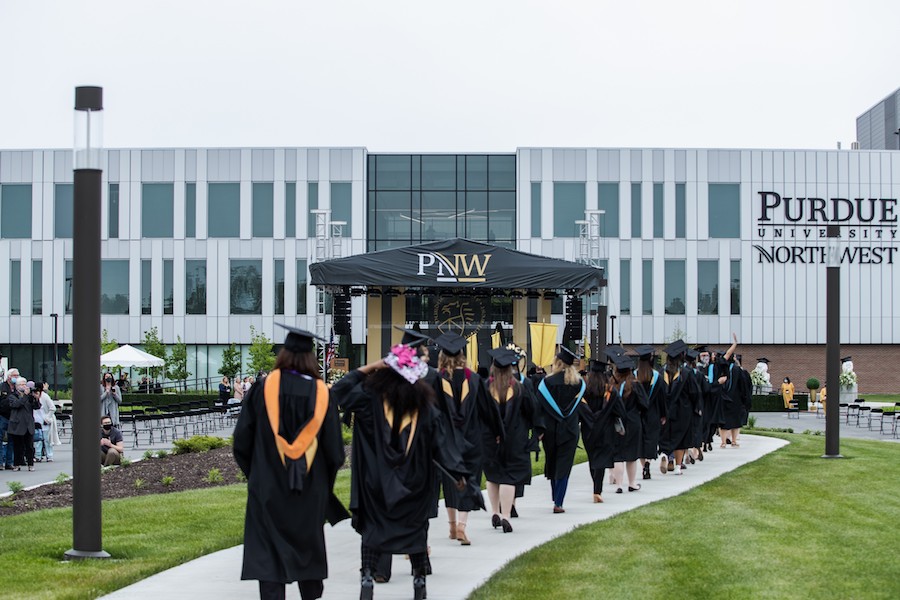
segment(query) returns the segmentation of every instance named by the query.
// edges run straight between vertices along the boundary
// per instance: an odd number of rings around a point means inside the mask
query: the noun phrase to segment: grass
[[[776,434],[792,444],[686,493],[574,531],[517,558],[471,595],[472,600],[564,597],[651,598],[900,598],[900,583],[895,574],[900,555],[894,524],[889,515],[900,514],[898,446],[890,443],[843,439],[840,444],[845,460],[822,460],[823,440],[811,436]]]
[[[859,394],[858,396],[862,398],[867,402],[872,402],[891,403],[900,402],[900,394]]]

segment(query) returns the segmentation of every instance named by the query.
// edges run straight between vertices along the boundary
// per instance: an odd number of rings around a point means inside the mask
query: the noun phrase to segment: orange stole
[[[409,413],[402,415],[399,431],[403,431],[408,426],[410,426],[410,433],[404,454],[407,456],[412,445],[417,429],[417,424],[418,410],[410,414]],[[387,400],[383,400],[383,410],[386,422],[389,427],[393,427],[395,416],[393,410]]]
[[[264,397],[266,409],[272,431],[275,438],[277,450],[283,464],[285,464],[285,456],[293,460],[297,460],[305,454],[307,472],[309,472],[317,451],[317,435],[322,425],[329,403],[329,398],[327,386],[321,379],[316,381],[316,402],[313,416],[310,420],[302,429],[293,442],[289,442],[279,434],[280,411],[279,402],[280,380],[280,370],[273,370],[266,378],[264,390]]]

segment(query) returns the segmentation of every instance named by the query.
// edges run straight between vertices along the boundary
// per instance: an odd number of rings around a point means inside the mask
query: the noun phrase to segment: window
[[[580,232],[576,221],[585,219],[585,183],[572,183],[554,182],[554,237],[579,237]]]
[[[0,239],[31,239],[32,221],[32,184],[5,184],[0,187]]]
[[[631,237],[636,238],[640,238],[642,234],[641,201],[641,196],[642,192],[641,187],[641,183],[631,183]]]
[[[212,238],[233,237],[240,237],[240,183],[208,183],[208,237]]]
[[[531,182],[531,236],[539,238],[541,237],[541,182]]]
[[[297,315],[303,315],[307,313],[307,262],[304,258],[297,260],[297,291],[296,295],[297,305]]]
[[[42,274],[42,260],[33,260],[32,265],[32,315],[42,315],[42,291],[43,287]]]
[[[653,183],[653,238],[664,238],[664,189],[662,183]]]
[[[9,264],[9,282],[10,304],[10,315],[21,315],[21,261],[17,260],[12,260]]]
[[[653,315],[653,277],[652,260],[643,260],[642,265],[642,315]]]
[[[487,238],[489,242],[495,242],[499,240],[511,240],[515,238],[516,193],[507,191],[490,191],[488,197],[488,205],[487,210],[484,214],[484,220],[488,227]],[[475,213],[470,213],[467,217],[467,223],[474,222]],[[467,212],[472,209],[467,206]]]
[[[230,266],[230,313],[238,315],[244,314],[257,315],[261,314],[262,294],[262,260],[236,260],[232,259]]]
[[[285,185],[285,239],[292,239],[296,237],[296,182],[287,182]]]
[[[119,183],[110,183],[108,189],[109,193],[108,198],[108,237],[111,239],[117,239],[119,236]]]
[[[516,159],[515,155],[493,155],[488,157],[488,189],[492,191],[507,190],[516,190]]]
[[[455,190],[457,177],[456,170],[456,156],[423,155],[421,159],[421,181],[422,189],[433,190]],[[484,165],[482,173],[487,171],[487,162],[486,157],[472,157],[476,160],[481,159]],[[487,189],[486,176],[482,184],[478,185],[478,189]]]
[[[351,183],[347,182],[341,182],[337,183],[331,183],[331,220],[346,223],[343,230],[345,236],[349,237],[351,229],[352,217],[352,194]]]
[[[630,307],[631,299],[630,289],[631,285],[630,259],[621,259],[620,264],[620,314],[625,315],[631,315]]]
[[[206,260],[185,260],[186,275],[185,296],[186,300],[185,311],[187,315],[205,315],[207,311],[206,286]]]
[[[718,315],[718,260],[698,260],[698,314],[703,315]]]
[[[142,236],[146,238],[171,238],[174,234],[174,184],[164,183],[142,183]]]
[[[274,263],[274,314],[279,315],[285,314],[285,282],[284,259],[276,259]]]
[[[169,259],[163,261],[163,314],[168,315],[174,314],[174,269],[173,260]]]
[[[740,238],[740,184],[733,183],[718,184],[710,183],[708,189],[708,204],[709,238]]]
[[[185,238],[196,238],[196,183],[188,182],[185,188]]]
[[[64,265],[64,310],[65,314],[72,314],[72,309],[73,299],[72,295],[73,273],[73,264],[72,260],[65,260]]]
[[[675,188],[675,237],[681,239],[686,238],[686,183],[676,183]]]
[[[55,184],[54,189],[54,233],[56,238],[73,238],[73,184]]]
[[[318,209],[318,182],[309,182],[307,188],[308,186],[308,235],[311,239],[316,237],[316,215],[311,211]]]
[[[678,315],[684,315],[686,312],[685,301],[686,277],[684,260],[665,260],[665,314]]]
[[[101,260],[101,314],[129,315],[129,260]]]
[[[600,233],[601,237],[619,238],[619,184],[616,182],[603,182],[598,184],[598,208],[605,212],[600,218]]]
[[[732,260],[730,266],[730,281],[731,303],[731,315],[740,315],[740,295],[741,273],[741,264],[739,260]]]
[[[273,237],[274,217],[274,183],[252,183],[252,236],[255,238],[269,238]]]
[[[152,312],[152,262],[148,259],[141,260],[141,315],[150,315]]]

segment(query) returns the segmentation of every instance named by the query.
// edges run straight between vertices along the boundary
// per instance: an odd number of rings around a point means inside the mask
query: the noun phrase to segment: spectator
[[[140,383],[139,382],[138,391],[140,393],[150,393],[150,384],[147,377],[143,376]]]
[[[243,381],[243,390],[245,394],[249,392],[250,388],[255,381],[255,378],[254,378],[250,376],[246,376]]]
[[[121,393],[128,393],[130,390],[130,382],[128,378],[128,374],[124,372],[120,372],[120,377],[116,384],[117,384],[120,389]]]
[[[231,399],[231,394],[232,392],[229,377],[225,375],[219,385],[219,401],[223,404],[228,404]]]
[[[245,388],[239,377],[235,379],[235,384],[233,387],[233,397],[234,403],[238,404],[242,401],[245,394]],[[229,402],[230,405],[233,402]]]
[[[40,399],[45,418],[44,438],[44,448],[46,452],[47,462],[53,462],[53,447],[62,443],[59,437],[57,420],[55,414],[57,408],[55,404],[47,393],[50,388],[49,384],[45,382],[42,387]]]
[[[14,454],[12,440],[7,433],[11,411],[9,403],[9,395],[15,391],[15,383],[14,379],[18,377],[19,373],[16,368],[10,368],[6,374],[6,379],[0,382],[0,443],[0,466],[8,470],[14,470],[13,460]],[[3,439],[8,440],[3,443]]]
[[[108,415],[104,415],[101,419],[100,456],[100,463],[104,466],[120,465],[122,457],[124,454],[124,441],[121,432],[113,426],[112,420]]]
[[[33,439],[35,429],[34,425],[33,410],[40,405],[39,401],[33,397],[28,387],[27,382],[23,377],[19,376],[15,378],[15,391],[10,393],[8,397],[11,414],[9,421],[8,437],[13,442],[15,471],[21,471],[21,467],[27,463],[29,472],[34,470],[34,452]]]
[[[42,384],[28,381],[27,386],[32,397],[37,400],[37,406],[33,409],[32,414],[34,421],[33,447],[34,457],[34,462],[41,462],[47,445],[44,428],[45,424],[45,417],[43,408],[40,402],[40,397],[42,393]]]
[[[795,389],[794,385],[788,377],[785,377],[782,384],[781,389],[781,393],[783,398],[784,404],[784,408],[787,409],[791,408],[791,404],[793,400]]]
[[[115,425],[119,425],[119,406],[122,402],[122,398],[120,388],[115,384],[114,379],[111,373],[107,372],[104,376],[101,382],[100,396],[101,408],[101,415],[107,415],[111,417],[112,421]]]

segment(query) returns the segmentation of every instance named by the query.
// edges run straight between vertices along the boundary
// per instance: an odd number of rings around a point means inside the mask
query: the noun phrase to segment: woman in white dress
[[[44,382],[41,398],[41,405],[44,415],[44,446],[47,458],[47,462],[53,462],[53,446],[62,444],[59,436],[57,420],[55,414],[57,407],[47,393],[50,384]]]

